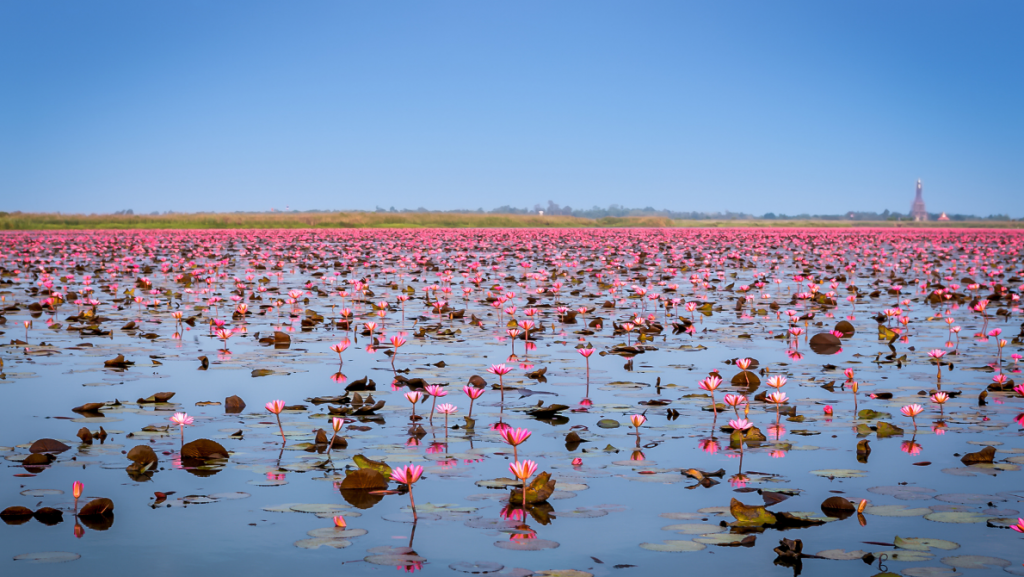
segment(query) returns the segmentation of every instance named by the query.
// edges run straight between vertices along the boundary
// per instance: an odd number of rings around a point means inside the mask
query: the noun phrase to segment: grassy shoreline
[[[962,228],[1023,229],[1024,222],[994,221],[928,222],[809,220],[675,220],[662,217],[611,217],[592,219],[562,216],[518,215],[467,213],[438,213],[302,212],[296,213],[209,213],[150,215],[70,215],[46,213],[13,213],[0,215],[0,230],[200,229],[293,229],[316,228],[617,228],[621,227],[654,228],[904,228],[954,229]]]

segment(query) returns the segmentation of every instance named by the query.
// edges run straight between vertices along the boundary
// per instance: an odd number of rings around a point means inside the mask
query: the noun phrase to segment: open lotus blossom
[[[404,394],[404,396],[412,405],[412,417],[415,421],[416,416],[415,413],[415,406],[423,397],[423,393],[418,391],[409,391]]]
[[[901,413],[906,416],[912,418],[914,425],[915,433],[917,429],[916,420],[916,416],[924,410],[922,406],[918,404],[912,404],[901,407]]]
[[[729,421],[729,427],[736,431],[745,431],[754,425],[748,420],[744,418],[734,419]]]
[[[1019,533],[1024,533],[1024,518],[1018,518],[1018,523],[1014,525],[1011,526],[1012,529]]]
[[[722,383],[722,378],[716,375],[712,375],[701,380],[698,384],[701,389],[709,392],[711,395],[713,411],[716,419],[717,419],[717,405],[715,401],[714,392]]]
[[[194,422],[194,418],[190,416],[186,413],[178,412],[168,419],[179,426],[181,430],[181,438],[183,444],[183,433],[185,425],[192,425]]]
[[[515,461],[509,465],[510,472],[518,479],[522,482],[523,488],[523,506],[525,509],[527,502],[527,481],[536,471],[538,467],[537,463],[531,460],[526,460],[521,462]]]
[[[398,467],[392,470],[390,477],[393,480],[407,486],[410,498],[410,502],[413,514],[414,521],[418,519],[413,496],[413,484],[419,480],[423,472],[423,467],[411,464],[404,467]]]
[[[432,397],[432,404],[430,416],[430,421],[432,424],[432,419],[434,412],[437,398],[445,396],[448,394],[446,389],[442,386],[438,385],[427,385],[425,388],[426,393]]]
[[[503,407],[504,399],[503,376],[511,372],[512,369],[503,364],[496,364],[490,366],[486,371],[499,376],[499,386],[501,393],[501,402]]]
[[[773,392],[766,395],[766,400],[771,403],[778,405],[786,403],[788,399],[786,393],[782,392]]]
[[[284,409],[286,403],[282,400],[275,400],[270,402],[266,403],[265,408],[270,412],[276,416],[283,442],[286,443],[286,439],[280,419],[280,414]]]
[[[768,378],[765,384],[770,387],[775,389],[779,389],[786,384],[787,380],[785,376],[780,375],[776,375]]]
[[[517,447],[524,442],[533,434],[528,430],[524,428],[514,428],[509,427],[503,429],[500,433],[504,441],[513,447],[514,451],[514,461],[518,461]]]
[[[746,371],[753,363],[752,359],[746,358],[736,359],[735,363],[740,369]]]
[[[931,395],[930,398],[932,402],[942,405],[949,399],[949,395],[944,392],[940,391]]]
[[[457,408],[455,405],[448,403],[443,403],[437,407],[437,411],[445,415],[445,431],[447,436],[448,426],[448,416],[457,413]]]
[[[741,395],[731,394],[726,394],[724,398],[724,403],[734,408],[734,411],[738,417],[738,406],[745,404],[747,400],[745,396]]]
[[[472,385],[467,385],[463,387],[463,391],[471,400],[469,412],[469,417],[472,417],[473,402],[478,398],[483,395],[485,389],[476,387]]]
[[[348,339],[344,339],[337,343],[330,346],[330,350],[338,354],[339,358],[339,363],[343,363],[342,354],[350,345],[350,341]]]
[[[1024,397],[1024,383],[1021,384],[1017,385],[1016,385],[1013,390],[1019,395],[1023,397]]]

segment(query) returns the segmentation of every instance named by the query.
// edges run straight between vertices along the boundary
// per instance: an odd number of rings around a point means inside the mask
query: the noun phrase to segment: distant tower
[[[920,179],[918,178],[916,188],[916,196],[911,208],[910,215],[914,221],[927,221],[928,219],[925,204],[922,197],[922,184]]]

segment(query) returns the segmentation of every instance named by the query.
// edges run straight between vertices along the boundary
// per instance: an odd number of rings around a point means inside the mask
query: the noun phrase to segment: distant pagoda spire
[[[913,201],[910,213],[911,218],[915,221],[927,221],[928,217],[924,201],[922,195],[922,182],[918,178],[916,186],[916,193],[915,200]]]

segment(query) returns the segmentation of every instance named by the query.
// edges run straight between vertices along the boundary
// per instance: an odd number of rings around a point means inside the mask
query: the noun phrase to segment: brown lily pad
[[[110,499],[104,498],[98,498],[91,501],[81,508],[79,512],[79,517],[85,517],[107,515],[113,514],[114,504]]]
[[[158,462],[158,458],[154,450],[149,445],[137,445],[130,450],[127,454],[127,458],[132,461],[139,464],[154,464]]]
[[[985,446],[981,451],[965,454],[960,461],[966,465],[970,465],[988,463],[992,463],[996,452],[995,448],[991,446]]]
[[[181,450],[182,457],[187,458],[204,460],[207,459],[225,459],[229,457],[229,452],[221,445],[214,441],[206,439],[198,439],[184,445]]]
[[[61,453],[71,448],[67,445],[54,439],[48,438],[38,440],[31,445],[29,449],[30,453]]]

